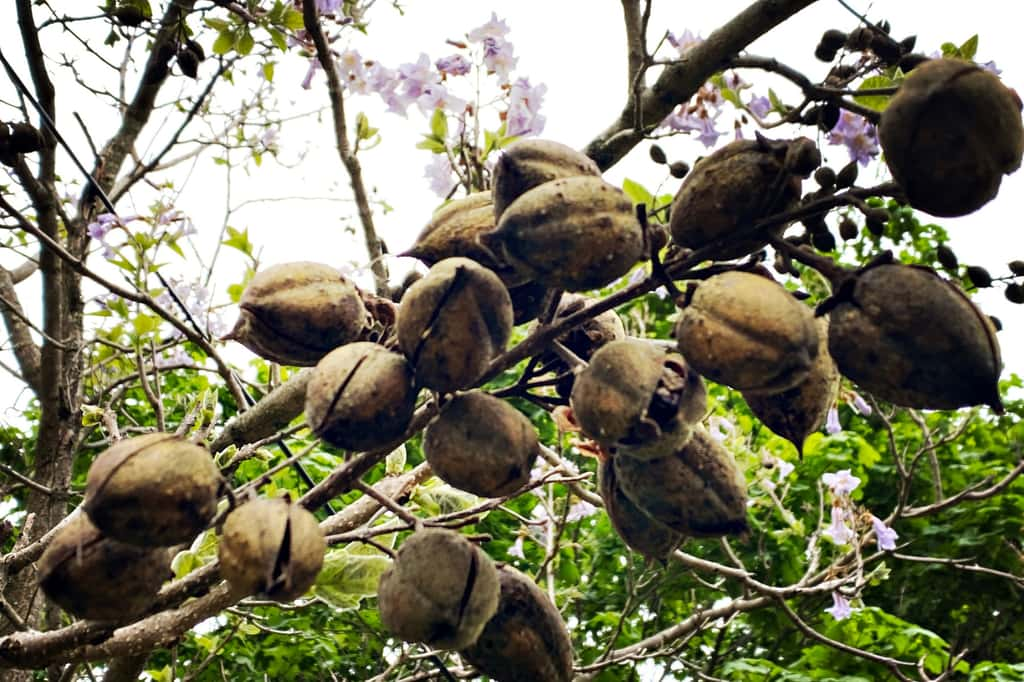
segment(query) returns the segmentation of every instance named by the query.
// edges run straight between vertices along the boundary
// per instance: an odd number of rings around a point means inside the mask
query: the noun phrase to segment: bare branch
[[[41,353],[31,336],[30,330],[32,326],[21,307],[14,286],[12,272],[0,267],[0,311],[12,342],[12,349],[24,379],[33,392],[39,395],[41,391]]]

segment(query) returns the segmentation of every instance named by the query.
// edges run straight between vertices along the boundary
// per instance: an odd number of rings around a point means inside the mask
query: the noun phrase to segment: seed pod
[[[412,368],[403,356],[375,343],[355,342],[336,349],[323,358],[316,367],[307,387],[305,410],[307,422],[316,434],[334,446],[349,450],[369,450],[377,448],[401,436],[411,421],[417,395]]]
[[[560,337],[559,341],[581,359],[589,360],[595,351],[609,342],[626,338],[626,332],[621,320],[615,310],[608,310],[589,319]],[[558,394],[567,399],[571,393],[575,378],[565,363],[555,353],[547,353],[542,356],[539,364],[550,366],[553,373],[567,375],[555,386]],[[564,294],[559,303],[554,319],[555,323],[581,310],[594,300],[578,294]]]
[[[9,144],[10,150],[16,153],[32,153],[37,152],[43,148],[43,137],[39,130],[27,123],[12,123]]]
[[[199,62],[198,54],[187,48],[181,48],[176,55],[176,60],[178,65],[181,70],[183,75],[193,79],[197,79]]]
[[[689,440],[693,427],[706,413],[706,391],[702,380],[679,355],[638,339],[625,339],[609,343],[595,352],[588,366],[577,376],[571,397],[573,412],[584,433],[607,447],[619,449],[637,458],[661,457]]]
[[[232,511],[225,520],[218,549],[221,573],[237,593],[262,595],[282,603],[290,602],[304,594],[313,584],[322,566],[326,544],[315,517],[308,511],[285,498],[266,499],[260,498],[246,503]]]
[[[825,190],[830,190],[834,187],[836,180],[836,172],[831,168],[827,166],[821,166],[814,174],[814,178],[821,188]]]
[[[171,577],[169,552],[164,548],[152,549],[120,542],[104,536],[92,523],[86,514],[79,513],[57,532],[37,563],[40,586],[50,599],[70,613],[82,619],[125,621],[143,613],[152,605],[163,582]]]
[[[663,149],[658,144],[652,144],[649,150],[650,159],[657,164],[667,164],[667,157]]]
[[[974,63],[955,59],[936,59],[919,65],[906,79],[882,115],[878,131],[886,162],[913,207],[937,216],[960,216],[973,212],[996,196],[1004,173],[1011,173],[1020,166],[1024,144],[1020,99],[994,75]]]
[[[600,169],[589,157],[563,144],[548,140],[524,139],[509,145],[495,163],[492,181],[493,208],[495,221],[499,220],[507,207],[528,190],[557,179],[581,176],[600,177]]]
[[[1009,283],[1004,291],[1004,295],[1007,300],[1013,303],[1018,304],[1024,303],[1024,286],[1018,283]]]
[[[806,378],[791,389],[779,393],[765,394],[744,394],[744,398],[751,410],[771,431],[793,443],[802,457],[802,446],[807,436],[818,430],[825,421],[828,411],[835,401],[840,385],[840,377],[837,367],[828,352],[828,325],[826,316],[816,319],[819,342],[817,356]]]
[[[1024,276],[1024,261],[1019,260],[1015,260],[1008,263],[1008,267],[1013,274],[1017,276]]]
[[[610,522],[618,535],[629,548],[649,558],[663,560],[682,543],[685,537],[655,520],[641,510],[623,493],[617,480],[612,458],[606,458],[600,463],[599,476],[600,493]]]
[[[481,244],[478,237],[495,229],[494,209],[490,192],[478,192],[445,204],[434,213],[426,227],[420,233],[412,247],[399,255],[414,257],[431,266],[444,259],[452,257],[466,257],[495,272],[507,286],[520,286],[528,281],[506,264],[499,261],[492,252]]]
[[[675,330],[680,352],[699,373],[707,378],[745,392],[777,392],[789,389],[805,379],[817,354],[818,338],[812,311],[793,297],[785,288],[768,278],[741,271],[730,271],[712,277],[698,284],[679,316]]]
[[[849,217],[844,217],[839,224],[839,228],[840,236],[845,240],[849,241],[857,238],[859,231],[857,223]]]
[[[209,452],[204,448],[168,433],[154,433],[121,441],[112,446],[97,457],[89,469],[83,506],[93,523],[108,537],[131,544],[152,547],[168,546],[189,541],[205,528],[215,514],[218,495],[223,485],[223,479]]]
[[[372,323],[356,286],[330,266],[311,262],[294,262],[270,267],[256,274],[246,288],[239,302],[240,316],[234,328],[225,338],[237,340],[258,355],[268,360],[288,365],[313,366],[326,354],[337,347],[355,340]]]
[[[682,179],[690,172],[690,165],[682,161],[676,161],[669,165],[670,174],[677,179]]]
[[[481,550],[456,532],[439,529],[418,530],[399,547],[393,566],[382,574],[378,587],[378,606],[382,623],[387,630],[404,641],[422,642],[439,649],[462,649],[474,643],[497,609],[500,591],[498,573],[493,561]]]
[[[542,312],[542,307],[549,289],[540,283],[529,283],[516,287],[510,288],[508,292],[513,306],[513,325],[523,324],[537,318]]]
[[[616,477],[623,493],[643,512],[680,534],[698,537],[709,537],[740,533],[747,529],[745,481],[731,454],[700,427],[694,429],[693,436],[683,447],[666,457],[644,461],[621,455],[613,457]]]
[[[466,258],[448,258],[433,266],[426,276],[412,285],[403,298],[397,319],[397,334],[400,347],[414,367],[419,384],[441,392],[447,392],[470,387],[482,377],[491,359],[503,351],[511,334],[513,318],[512,304],[507,290],[493,272]]]
[[[794,207],[800,197],[801,181],[785,167],[786,154],[791,144],[785,141],[774,142],[761,138],[755,141],[745,140],[734,141],[699,161],[683,182],[672,203],[670,227],[674,243],[686,248],[700,249],[720,240],[726,240],[708,257],[717,261],[738,258],[761,248],[767,243],[766,233],[750,233],[731,239],[733,235],[746,230],[764,217]],[[786,225],[779,225],[770,229],[773,234],[780,234]]]
[[[627,272],[643,256],[644,244],[642,231],[629,198],[620,190],[606,183],[598,177],[580,176],[555,180],[533,188],[521,195],[503,213],[496,232],[480,237],[483,242],[527,278],[552,288],[579,291],[605,286]]]
[[[1001,365],[999,346],[991,323],[960,290],[928,268],[891,264],[868,268],[853,281],[838,290],[830,316],[829,349],[842,374],[883,400],[902,406],[925,409],[954,409],[966,405],[989,404],[998,412],[1002,409],[997,386]]]
[[[497,570],[500,583],[500,595],[497,611],[487,624],[475,643],[459,652],[460,656],[496,682],[569,682],[572,678],[573,651],[570,636],[558,610],[545,593],[527,576],[508,565],[502,565]]]
[[[529,419],[505,401],[480,391],[472,391],[454,397],[443,406],[438,417],[427,426],[423,439],[423,452],[429,464],[439,478],[458,489],[483,497],[499,497],[513,493],[529,481],[531,469],[539,451],[537,435]]]

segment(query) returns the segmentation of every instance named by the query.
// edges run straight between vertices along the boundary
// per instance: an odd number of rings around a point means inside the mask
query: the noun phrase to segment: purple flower
[[[487,38],[502,38],[509,33],[509,28],[505,21],[497,18],[496,13],[492,12],[490,20],[486,23],[472,30],[467,36],[470,41],[475,42],[481,42]]]
[[[795,469],[795,466],[787,461],[780,458],[775,458],[775,463],[777,468],[779,481],[781,481],[788,477]]]
[[[444,58],[438,59],[435,63],[437,70],[442,73],[453,76],[466,75],[471,69],[471,65],[468,59],[461,54],[456,53]]]
[[[404,116],[409,102],[398,94],[399,77],[397,72],[384,66],[378,62],[374,62],[366,69],[366,79],[367,89],[378,94],[388,106],[390,112]]]
[[[506,552],[509,557],[517,557],[525,560],[524,543],[524,538],[520,534]]]
[[[312,80],[316,72],[320,67],[318,59],[314,57],[315,58],[310,58],[307,72],[301,83],[301,87],[307,90],[311,88]]]
[[[872,524],[876,537],[878,548],[883,551],[891,551],[896,549],[895,542],[899,537],[895,530],[888,526],[881,520],[872,514],[870,516]]]
[[[853,398],[852,403],[854,407],[862,416],[867,417],[872,414],[872,407],[858,394],[853,392]]]
[[[438,108],[453,111],[460,111],[464,109],[467,101],[450,94],[441,83],[425,85],[422,93],[416,101],[417,105],[425,115],[429,114]]]
[[[401,65],[398,70],[400,83],[403,89],[402,96],[409,102],[415,101],[422,95],[426,87],[439,82],[438,75],[432,71],[429,56],[422,52],[416,63],[406,63]]]
[[[569,507],[566,517],[566,522],[569,523],[581,520],[595,514],[599,510],[595,506],[584,500],[580,500]]]
[[[840,621],[849,617],[852,613],[852,609],[847,599],[839,592],[833,591],[832,593],[833,603],[832,607],[825,609],[836,621]]]
[[[427,166],[425,170],[424,176],[430,180],[430,187],[438,196],[446,198],[449,196],[457,184],[451,164],[447,156],[438,154],[433,156],[432,160]]]
[[[862,116],[847,111],[843,111],[838,122],[829,134],[830,144],[843,145],[847,146],[851,161],[857,161],[860,165],[865,166],[875,157],[879,155],[879,146],[876,128]]]
[[[831,407],[827,414],[826,425],[826,430],[829,435],[834,435],[839,433],[843,430],[839,420],[838,411],[836,407]]]
[[[516,66],[517,59],[513,54],[513,45],[502,38],[488,37],[483,40],[483,62],[488,71],[497,74],[502,82],[507,82],[510,71]]]
[[[342,53],[338,59],[338,67],[339,73],[347,88],[354,93],[364,94],[368,91],[367,70],[359,51],[349,49]]]
[[[755,116],[762,119],[771,111],[772,107],[769,98],[765,96],[754,96],[747,104],[748,110]]]
[[[829,487],[833,495],[837,496],[850,494],[858,487],[861,481],[859,478],[852,475],[850,469],[846,469],[833,473],[826,473],[822,475],[822,482]]]
[[[697,139],[708,148],[713,147],[722,133],[716,130],[714,126],[714,118],[708,116],[707,112],[691,113],[685,112],[681,106],[678,111],[671,114],[663,121],[662,125],[671,129],[688,132],[699,132]]]
[[[317,8],[320,13],[333,13],[340,9],[343,0],[316,0],[316,4]]]
[[[824,535],[828,536],[835,545],[847,545],[856,537],[855,534],[846,522],[850,514],[844,508],[839,505],[833,505],[831,511],[831,522],[828,528],[824,531]]]
[[[684,29],[683,33],[678,37],[670,31],[667,35],[667,39],[670,44],[677,49],[680,55],[682,55],[705,40],[698,35],[694,35],[689,29]]]
[[[115,214],[109,213],[104,213],[97,216],[95,221],[91,223],[87,226],[87,231],[90,237],[102,242],[112,227],[120,223],[119,219]]]
[[[988,71],[994,75],[999,76],[1003,71],[997,67],[994,61],[991,60],[982,64],[978,64],[985,70]]]
[[[507,135],[514,136],[537,135],[543,131],[546,119],[539,112],[547,87],[543,83],[532,87],[527,78],[520,78],[511,86],[509,106],[506,119],[507,125]]]

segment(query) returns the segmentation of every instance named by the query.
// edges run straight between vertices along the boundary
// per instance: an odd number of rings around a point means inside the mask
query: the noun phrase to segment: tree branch
[[[313,370],[306,368],[291,376],[287,381],[270,392],[249,409],[233,418],[210,445],[211,452],[217,453],[232,445],[241,445],[263,439],[283,429],[303,411],[307,386]]]
[[[33,340],[27,319],[20,305],[14,286],[12,272],[0,267],[0,310],[7,330],[11,338],[13,353],[26,383],[38,397],[41,393],[41,354],[40,349]]]

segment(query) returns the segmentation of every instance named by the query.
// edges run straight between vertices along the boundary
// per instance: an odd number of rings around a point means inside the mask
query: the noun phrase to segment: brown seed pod
[[[830,313],[829,350],[842,374],[879,398],[901,406],[925,409],[954,409],[962,406],[987,404],[997,411],[1002,409],[998,388],[998,379],[1001,369],[1000,350],[992,324],[958,287],[941,278],[930,268],[892,264],[868,268],[837,293],[835,306]]]
[[[818,352],[806,378],[795,386],[779,393],[759,393],[743,394],[750,409],[771,431],[793,443],[802,457],[802,446],[807,436],[818,430],[825,421],[828,411],[834,403],[840,386],[840,376],[836,365],[828,351],[828,324],[826,316],[817,319],[818,342]]]
[[[162,548],[146,548],[117,541],[102,535],[85,513],[78,513],[57,532],[37,563],[40,586],[50,599],[70,613],[82,619],[125,621],[143,613],[152,605],[163,582],[171,577],[169,552]]]
[[[745,392],[779,392],[793,387],[806,377],[817,354],[818,338],[811,309],[797,301],[786,289],[769,278],[746,272],[730,271],[712,277],[698,284],[682,310],[675,328],[679,349],[693,367],[705,377]]]
[[[912,206],[936,216],[961,216],[975,211],[996,196],[1003,176],[1020,167],[1024,145],[1020,98],[994,75],[973,63],[956,59],[934,59],[917,66],[902,84],[882,115],[878,131],[886,162]]]
[[[680,246],[696,250],[720,240],[728,240],[707,257],[714,260],[726,260],[742,257],[765,246],[768,234],[753,234],[734,239],[729,237],[768,216],[794,207],[801,195],[801,179],[785,164],[788,149],[805,146],[797,143],[805,139],[772,142],[762,138],[757,140],[737,140],[701,160],[684,180],[672,203],[670,227],[673,241]],[[772,234],[780,234],[786,225],[782,224],[770,229]]]
[[[620,190],[593,176],[580,176],[555,180],[533,188],[521,195],[503,212],[496,231],[480,238],[484,243],[528,279],[552,288],[581,291],[605,286],[624,274],[644,255],[643,233],[628,197]]]
[[[746,508],[746,486],[742,472],[737,467],[732,455],[702,428],[696,428],[687,444],[669,456],[658,459],[640,460],[624,455],[616,455],[613,460],[617,480],[624,494],[642,511],[679,534],[699,537],[709,537],[741,533],[747,529]]]
[[[543,591],[527,576],[510,566],[503,565],[498,568],[500,595],[497,611],[474,644],[460,651],[460,656],[496,682],[569,682],[572,678],[573,651],[570,636],[558,610]]]
[[[246,503],[231,512],[224,523],[218,549],[221,573],[237,593],[264,595],[270,599],[283,603],[289,602],[303,595],[313,584],[322,566],[326,544],[315,517],[308,511],[285,498],[266,499],[260,498]]]
[[[491,359],[503,351],[511,333],[513,317],[512,304],[507,290],[495,274],[471,260],[464,258],[449,258],[433,266],[426,276],[412,285],[402,299],[397,320],[397,334],[400,347],[415,368],[416,378],[420,384],[442,393],[470,387],[482,377]]]
[[[600,493],[604,503],[605,510],[614,529],[627,547],[649,558],[663,560],[683,542],[684,536],[650,517],[634,504],[623,492],[617,480],[612,458],[606,458],[600,463],[599,478]]]
[[[382,574],[378,587],[378,606],[382,623],[387,630],[404,641],[421,642],[440,649],[462,649],[475,642],[489,620],[497,611],[500,590],[497,570],[492,560],[482,551],[458,533],[441,529],[418,530],[399,547],[393,566]]]
[[[472,391],[454,397],[442,407],[439,415],[426,428],[423,438],[423,452],[428,462],[438,477],[452,486],[481,497],[499,497],[513,493],[529,481],[530,472],[539,450],[537,435],[529,419],[505,401],[480,391]]]
[[[514,325],[524,324],[538,317],[542,312],[544,301],[549,289],[540,283],[529,283],[508,289],[512,304],[514,316],[513,321]]]
[[[108,537],[135,545],[154,547],[167,546],[190,541],[207,526],[216,512],[217,498],[223,484],[223,479],[209,452],[204,448],[168,433],[155,433],[120,441],[99,455],[89,469],[83,506],[93,523]]]
[[[638,339],[624,339],[607,344],[594,353],[588,366],[577,376],[571,397],[571,405],[576,419],[584,433],[607,447],[617,449],[639,458],[661,457],[679,447],[689,439],[694,425],[703,417],[706,410],[706,391],[702,380],[679,355]]]
[[[509,145],[495,163],[492,186],[494,219],[498,220],[506,208],[516,199],[528,190],[556,179],[580,176],[600,177],[600,169],[589,157],[563,144],[548,140],[524,139]]]
[[[350,450],[371,450],[402,436],[411,420],[417,395],[412,367],[403,356],[375,343],[355,342],[336,349],[323,358],[316,367],[307,387],[305,410],[307,423],[316,434],[334,446]]]
[[[577,356],[584,360],[589,360],[595,351],[609,342],[626,338],[626,332],[622,322],[615,310],[609,310],[587,320],[557,339]],[[553,353],[547,353],[539,360],[542,366],[550,366],[553,373],[566,375],[556,386],[557,393],[565,399],[570,396],[575,379],[568,366]],[[594,300],[578,294],[563,294],[557,308],[553,322],[557,322],[581,310]]]
[[[283,364],[311,367],[334,348],[358,339],[360,334],[372,323],[356,286],[331,266],[309,262],[294,262],[270,267],[256,274],[246,288],[239,302],[240,316],[234,328],[225,338],[237,340],[258,355],[266,359]]]
[[[524,278],[508,265],[499,261],[492,252],[480,243],[479,236],[494,231],[496,222],[490,192],[479,192],[449,202],[436,211],[427,225],[420,233],[412,247],[399,255],[415,257],[431,266],[446,258],[455,257],[466,257],[495,272],[509,288],[526,284],[528,280]]]

